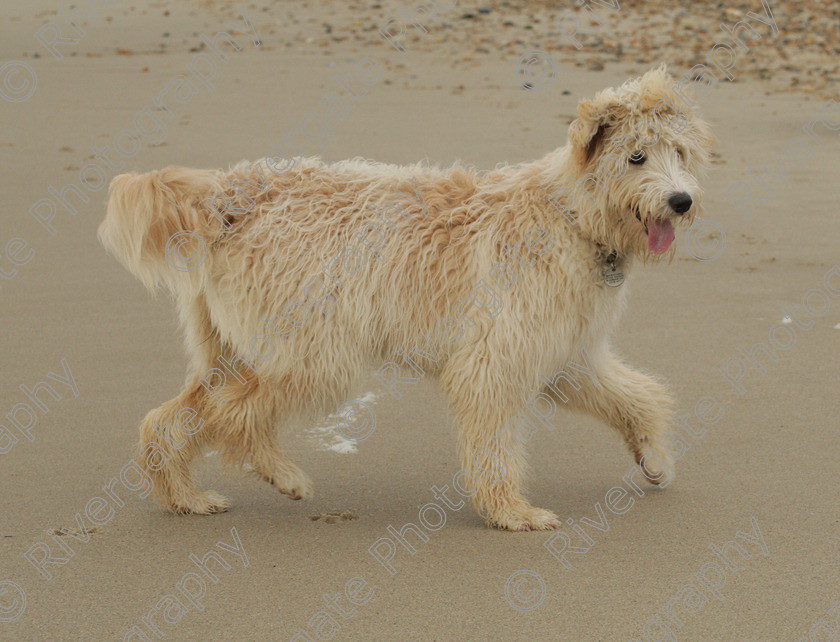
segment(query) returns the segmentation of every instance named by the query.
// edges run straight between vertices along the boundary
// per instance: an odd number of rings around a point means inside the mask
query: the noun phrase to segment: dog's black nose
[[[677,214],[683,214],[689,210],[693,202],[691,197],[687,192],[673,194],[668,200],[669,205]]]

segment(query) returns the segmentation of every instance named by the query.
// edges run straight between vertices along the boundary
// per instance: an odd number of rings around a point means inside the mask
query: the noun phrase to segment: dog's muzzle
[[[648,245],[651,252],[658,255],[667,251],[671,246],[675,237],[674,226],[669,216],[661,217],[648,216],[643,217],[640,210],[636,207],[633,211],[636,218],[643,226],[648,239]],[[682,216],[689,212],[694,202],[690,194],[686,192],[673,193],[666,201],[674,216]]]

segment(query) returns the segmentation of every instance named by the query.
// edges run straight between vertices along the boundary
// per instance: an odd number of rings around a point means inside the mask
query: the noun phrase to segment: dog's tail
[[[99,227],[98,236],[105,248],[151,290],[163,283],[175,289],[185,273],[199,271],[207,256],[208,248],[223,226],[209,212],[207,204],[215,195],[224,191],[218,172],[180,167],[169,167],[162,170],[141,174],[133,173],[118,175],[110,183],[106,217]]]

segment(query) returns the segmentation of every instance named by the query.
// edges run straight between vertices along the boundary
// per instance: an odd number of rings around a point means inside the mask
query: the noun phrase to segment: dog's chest
[[[602,255],[574,265],[565,265],[566,271],[564,285],[556,294],[555,303],[556,327],[562,336],[562,341],[583,345],[592,345],[600,343],[609,335],[613,333],[626,304],[629,293],[628,287],[630,262],[623,258],[607,261]]]
[[[596,335],[612,332],[626,304],[629,292],[627,281],[627,274],[617,266],[615,269],[609,268],[599,271],[597,279],[588,289],[588,297],[591,302],[591,309],[589,323]]]

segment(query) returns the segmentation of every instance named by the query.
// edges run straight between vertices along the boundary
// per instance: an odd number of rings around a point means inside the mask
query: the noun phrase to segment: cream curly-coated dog
[[[191,360],[184,391],[152,412],[141,423],[141,460],[166,508],[179,513],[212,513],[227,509],[227,499],[213,492],[199,492],[190,476],[190,462],[204,446],[217,447],[230,462],[245,463],[284,494],[297,499],[311,494],[310,480],[279,446],[274,431],[293,413],[309,408],[332,410],[351,395],[361,378],[380,363],[381,381],[436,374],[457,419],[460,459],[471,480],[474,505],[490,525],[513,530],[550,529],[560,525],[552,512],[532,507],[523,495],[524,439],[510,427],[539,392],[566,401],[569,407],[593,413],[618,430],[652,482],[660,482],[674,474],[666,439],[672,419],[671,399],[663,384],[627,366],[613,354],[609,342],[628,294],[623,279],[639,260],[671,255],[676,226],[689,226],[702,196],[696,179],[708,161],[712,142],[709,128],[679,93],[663,67],[581,102],[566,143],[538,160],[481,173],[466,167],[393,166],[358,159],[328,165],[317,159],[269,159],[223,171],[180,168],[117,176],[112,182],[107,215],[98,232],[103,245],[150,288],[166,285],[176,298]],[[551,375],[583,354],[596,375],[589,381]]]

